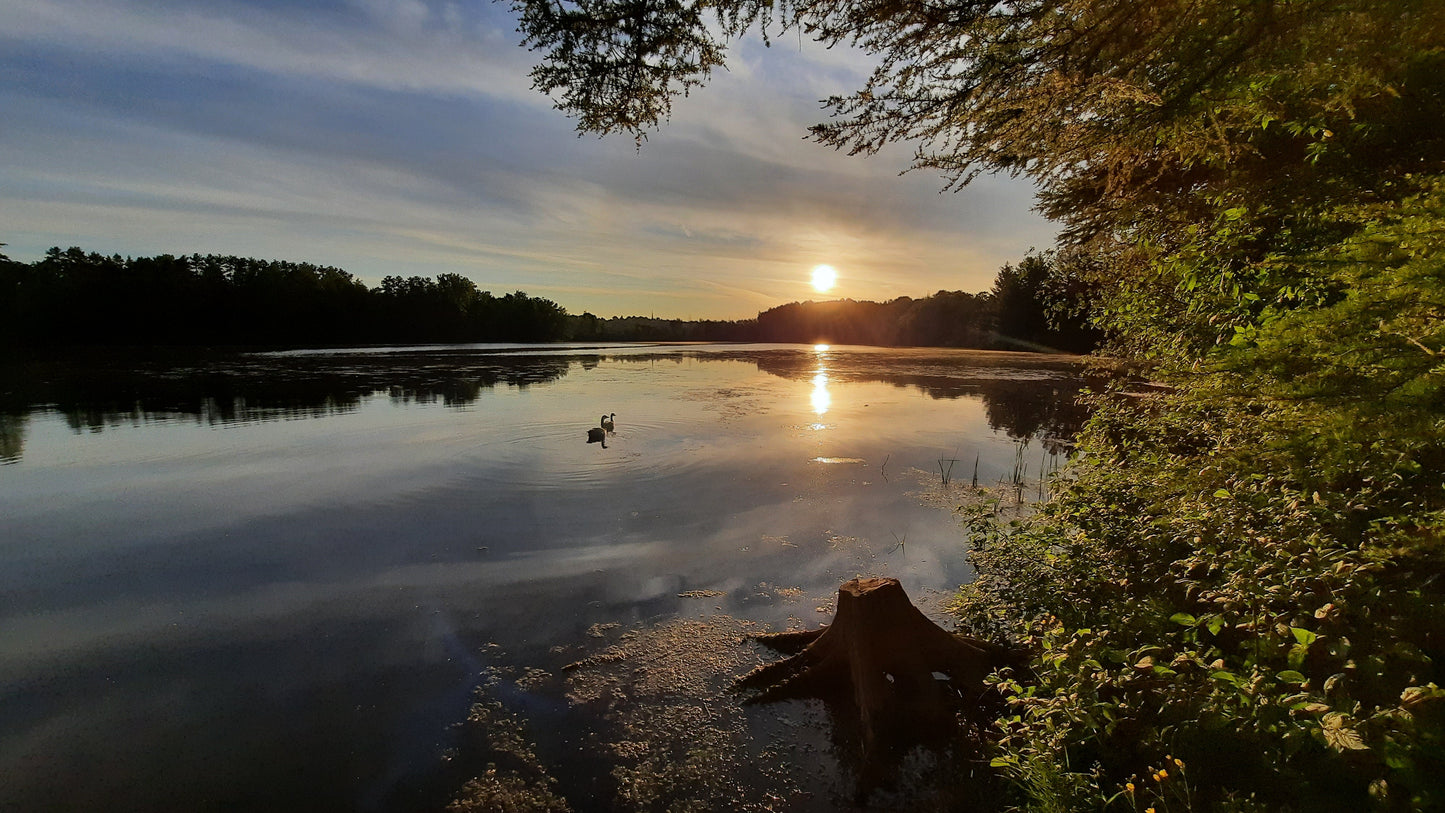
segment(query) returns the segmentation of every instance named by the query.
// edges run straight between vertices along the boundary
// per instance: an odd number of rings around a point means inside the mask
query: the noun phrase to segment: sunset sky
[[[813,267],[825,262],[838,272],[830,297],[880,300],[947,289],[987,290],[999,265],[1053,243],[1054,227],[1031,211],[1033,187],[1020,179],[982,178],[960,193],[940,193],[942,178],[922,171],[898,177],[910,153],[905,147],[864,160],[805,141],[807,126],[822,119],[818,99],[858,88],[870,65],[864,56],[782,36],[768,49],[756,37],[734,44],[729,70],[675,106],[673,121],[637,149],[629,137],[577,137],[574,123],[528,86],[531,63],[505,4],[427,0],[2,0],[0,17],[0,239],[12,259],[32,261],[53,245],[126,255],[216,253],[337,265],[375,286],[384,275],[462,274],[497,293],[519,289],[557,301],[573,313],[743,319],[776,304],[822,296],[811,285]]]

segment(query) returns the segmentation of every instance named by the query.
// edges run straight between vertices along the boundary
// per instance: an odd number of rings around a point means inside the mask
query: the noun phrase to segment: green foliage
[[[1089,273],[1126,271],[1102,287],[1095,318],[1112,330],[1115,349],[1154,360],[1153,376],[1172,385],[1164,394],[1103,394],[1059,496],[1030,518],[1005,524],[985,514],[972,522],[979,581],[961,591],[958,608],[967,628],[1018,639],[1038,652],[1030,679],[1000,678],[1014,706],[996,756],[1028,806],[1047,809],[1063,797],[1077,808],[1159,809],[1428,810],[1445,808],[1445,693],[1439,665],[1444,657],[1445,487],[1445,180],[1440,174],[1385,174],[1349,196],[1341,172],[1289,190],[1309,198],[1281,201],[1260,188],[1254,205],[1227,205],[1243,188],[1218,196],[1187,229],[1138,246],[1118,247]],[[1152,776],[1166,754],[1191,766],[1162,782]],[[1057,765],[1077,766],[1061,779]]]
[[[1088,326],[1086,318],[1093,286],[1069,275],[1070,264],[1085,261],[1077,252],[1060,257],[1056,251],[1029,252],[1017,265],[1007,264],[998,271],[991,294],[995,320],[995,331],[1007,349],[1044,348],[1086,352],[1097,346],[1100,336]]]
[[[1326,273],[1331,295],[1315,308],[1266,307],[1236,334],[1251,350],[1227,361],[1250,385],[1277,388],[1281,397],[1321,400],[1348,410],[1350,420],[1431,419],[1445,402],[1445,250],[1445,183],[1436,178],[1423,192],[1397,202],[1351,207],[1347,213],[1358,224],[1350,237],[1296,263],[1314,268],[1321,277]]]
[[[602,133],[631,132],[640,139],[647,128],[667,118],[673,98],[702,83],[712,69],[723,65],[724,47],[707,26],[704,3],[675,0],[583,0],[562,2],[518,0],[513,5],[526,46],[546,52],[542,62],[531,73],[536,88],[557,98],[557,108],[579,116],[578,130]]]
[[[1022,764],[1045,743],[1051,759],[1100,772],[1088,783],[1097,801],[1167,753],[1187,759],[1199,804],[1229,807],[1224,800],[1254,798],[1274,809],[1365,809],[1373,804],[1426,810],[1442,804],[1440,778],[1445,770],[1445,693],[1438,688],[1445,624],[1436,611],[1445,595],[1440,479],[1397,455],[1330,462],[1298,455],[1299,404],[1269,405],[1214,393],[1184,392],[1144,399],[1105,399],[1083,443],[1090,456],[1077,460],[1063,495],[1029,518],[1004,525],[978,517],[973,557],[981,578],[959,598],[965,625],[977,631],[1011,634],[1037,651],[1035,682],[1003,680],[1014,707],[999,758]],[[1433,455],[1445,449],[1445,433],[1438,431],[1414,446]],[[1350,440],[1376,439],[1380,432],[1361,426]]]

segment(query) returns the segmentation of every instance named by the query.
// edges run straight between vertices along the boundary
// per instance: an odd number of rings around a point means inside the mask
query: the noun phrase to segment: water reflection
[[[818,418],[836,408],[833,399],[837,384],[880,382],[917,390],[934,399],[982,398],[990,425],[1016,439],[1039,437],[1061,449],[1088,415],[1076,397],[1082,385],[1072,360],[1012,353],[841,350],[820,344],[810,348],[754,349],[746,346],[662,351],[644,349],[608,354],[578,350],[509,350],[507,354],[460,349],[418,349],[407,352],[338,351],[322,354],[235,355],[203,360],[188,358],[121,364],[92,360],[0,371],[9,386],[0,393],[0,464],[19,462],[23,456],[30,410],[49,409],[59,412],[73,431],[95,433],[114,427],[184,419],[204,425],[324,418],[355,413],[367,399],[380,396],[399,406],[437,404],[457,408],[470,406],[499,385],[524,392],[528,386],[556,382],[573,371],[590,372],[604,361],[650,365],[745,361],[774,376],[811,382],[810,407]]]
[[[827,412],[831,404],[831,397],[828,390],[828,377],[826,371],[820,370],[812,379],[814,388],[811,395],[811,403],[814,413],[820,416]]]
[[[811,404],[815,414],[821,416],[827,413],[832,401],[828,388],[828,379],[827,369],[822,358],[820,358],[818,369],[812,380],[813,386],[811,397]]]
[[[13,414],[0,412],[0,465],[17,463],[23,452],[27,427],[29,420],[28,414]]]
[[[813,404],[819,415],[831,405],[826,384],[877,382],[918,390],[933,399],[982,398],[990,426],[1016,440],[1038,438],[1051,453],[1063,453],[1088,417],[1089,408],[1077,398],[1089,382],[1081,378],[1077,363],[1068,357],[982,352],[943,354],[927,351],[894,351],[887,354],[872,353],[842,354],[817,351],[812,354],[760,353],[746,357],[767,373],[791,380],[810,380],[814,383]],[[960,368],[960,358],[967,358],[967,366]]]
[[[915,597],[942,594],[971,578],[955,516],[923,500],[938,491],[937,458],[962,444],[955,483],[1002,481],[1039,453],[1001,437],[1035,425],[1062,426],[1066,408],[1040,405],[1073,387],[1067,367],[1003,356],[794,347],[610,351],[552,350],[509,355],[456,351],[251,357],[107,367],[99,363],[10,377],[0,405],[0,449],[23,462],[0,471],[0,509],[7,543],[0,553],[0,764],[31,766],[0,783],[0,809],[205,809],[224,797],[237,809],[422,809],[406,772],[435,770],[483,664],[560,670],[584,654],[597,626],[720,613],[781,627],[792,616],[812,624],[841,581],[860,573],[899,576]],[[506,702],[559,715],[539,718],[556,740],[542,758],[579,753],[579,725],[565,699],[520,687]],[[602,411],[625,416],[603,450],[580,442]],[[586,799],[599,765],[559,772],[568,797]],[[806,390],[825,394],[828,432],[806,431],[822,415]]]
[[[832,399],[828,387],[829,380],[827,367],[829,345],[823,344],[818,344],[813,347],[816,364],[815,372],[812,378],[813,389],[810,398],[812,410],[815,415],[821,417],[827,413],[832,403]],[[824,429],[825,425],[814,423],[812,429]]]
[[[403,354],[239,355],[205,359],[185,358],[111,364],[95,358],[1,370],[8,386],[0,395],[0,414],[23,415],[40,407],[58,411],[74,431],[100,432],[109,427],[188,419],[203,425],[320,418],[353,413],[367,399],[379,393],[397,405],[434,404],[457,407],[473,404],[486,392],[502,385],[524,390],[531,385],[555,381],[566,375],[577,360],[555,357],[489,355],[456,351],[421,351]],[[0,423],[0,460],[18,460],[21,450],[13,422]]]

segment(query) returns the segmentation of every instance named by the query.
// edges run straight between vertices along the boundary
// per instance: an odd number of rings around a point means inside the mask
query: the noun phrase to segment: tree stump
[[[854,579],[840,586],[834,623],[818,630],[756,635],[758,641],[780,651],[796,653],[782,661],[764,665],[739,679],[734,688],[758,691],[745,702],[761,703],[810,697],[850,700],[858,713],[865,752],[882,742],[895,740],[902,726],[914,734],[953,726],[958,710],[976,709],[985,692],[984,677],[1007,661],[1007,649],[996,644],[950,633],[931,622],[912,604],[897,578]]]

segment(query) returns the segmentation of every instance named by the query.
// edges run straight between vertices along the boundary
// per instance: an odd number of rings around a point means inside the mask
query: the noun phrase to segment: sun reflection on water
[[[828,383],[828,369],[826,363],[829,346],[825,344],[817,344],[814,348],[817,360],[817,370],[812,380],[814,386],[811,396],[811,403],[814,413],[820,416],[825,414],[831,406],[831,397],[827,387]]]
[[[822,415],[827,412],[831,404],[831,397],[827,388],[828,378],[826,372],[818,372],[813,379],[814,388],[811,397],[811,402],[815,414]]]

